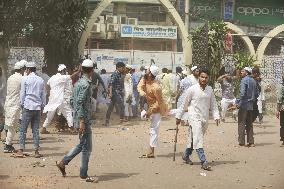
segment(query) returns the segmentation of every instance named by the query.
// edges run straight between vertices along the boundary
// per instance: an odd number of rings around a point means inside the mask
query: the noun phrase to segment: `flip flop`
[[[56,160],[56,165],[62,174],[63,178],[64,177],[66,176],[65,168],[63,169],[57,162]]]
[[[25,158],[27,156],[24,154],[13,153],[9,156],[11,157],[18,158]]]
[[[140,158],[154,158],[156,157],[152,154],[144,154],[139,157]]]
[[[87,182],[98,183],[98,178],[96,177],[88,177],[84,180]]]

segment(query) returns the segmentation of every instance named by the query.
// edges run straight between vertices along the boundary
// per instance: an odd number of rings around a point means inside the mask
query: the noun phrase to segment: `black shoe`
[[[193,164],[193,163],[190,159],[189,157],[185,157],[183,154],[182,158],[186,164],[194,165]]]
[[[207,171],[212,171],[211,165],[210,167],[208,164],[209,163],[203,163],[201,167],[203,169]]]
[[[9,145],[5,144],[4,151],[4,153],[14,153],[15,152],[15,148],[11,145]]]

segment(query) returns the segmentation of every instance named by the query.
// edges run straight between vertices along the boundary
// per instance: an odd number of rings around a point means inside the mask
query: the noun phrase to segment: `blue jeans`
[[[81,158],[80,177],[84,177],[83,178],[88,176],[87,171],[88,173],[88,167],[89,159],[92,149],[92,135],[91,126],[92,125],[88,124],[86,126],[86,132],[82,135],[79,134],[79,144],[77,145],[66,154],[63,159],[64,165],[68,165],[69,162],[81,152],[82,152]]]
[[[196,151],[198,155],[202,165],[205,164],[207,164],[208,163],[206,159],[204,149],[202,148],[198,148],[200,149],[196,149]],[[191,148],[186,148],[185,153],[184,151],[184,156],[185,158],[189,158],[190,154],[191,156],[192,154],[193,149]]]
[[[30,123],[31,123],[31,126],[33,135],[34,149],[37,150],[39,149],[39,132],[40,114],[40,110],[33,110],[23,109],[22,115],[21,128],[20,127],[19,141],[20,149],[24,150],[25,148],[25,144],[27,129]]]

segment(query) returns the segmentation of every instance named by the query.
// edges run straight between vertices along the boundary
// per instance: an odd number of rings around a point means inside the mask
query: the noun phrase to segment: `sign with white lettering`
[[[125,37],[144,38],[154,38],[173,39],[177,39],[177,27],[175,26],[167,26],[147,25],[129,25],[121,24],[121,37]]]

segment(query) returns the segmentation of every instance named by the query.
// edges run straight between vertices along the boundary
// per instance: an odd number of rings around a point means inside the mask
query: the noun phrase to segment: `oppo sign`
[[[272,14],[273,16],[273,12],[275,12],[267,8],[263,8],[247,7],[239,7],[238,6],[237,11],[239,14],[250,15],[254,16],[261,15],[265,15]]]

